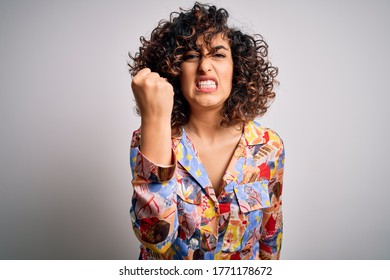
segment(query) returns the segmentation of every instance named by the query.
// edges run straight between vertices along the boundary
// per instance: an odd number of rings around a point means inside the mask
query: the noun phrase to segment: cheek
[[[222,65],[221,66],[219,69],[223,74],[225,78],[232,78],[233,76],[233,62],[231,61],[229,62],[227,62]]]
[[[182,89],[183,88],[186,88],[191,85],[190,80],[191,75],[189,69],[185,68],[187,67],[182,67],[181,69],[181,73],[180,80]]]
[[[226,68],[228,69],[228,70],[224,72],[224,76],[225,86],[226,87],[231,89],[232,88],[233,76],[233,69]]]
[[[181,88],[183,92],[183,93],[187,91],[188,91],[188,90],[190,86],[189,80],[183,75],[181,77]]]

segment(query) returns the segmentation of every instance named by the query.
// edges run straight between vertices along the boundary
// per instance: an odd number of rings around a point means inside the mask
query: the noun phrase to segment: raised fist
[[[132,88],[135,99],[141,114],[141,118],[148,118],[164,120],[170,120],[173,107],[174,97],[173,99],[174,93],[173,86],[164,78],[160,77],[159,73],[153,72],[148,68],[144,68],[137,73],[132,80]]]

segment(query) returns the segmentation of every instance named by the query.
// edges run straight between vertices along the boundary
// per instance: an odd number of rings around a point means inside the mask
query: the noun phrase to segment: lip
[[[199,92],[203,92],[207,93],[209,92],[213,92],[217,91],[218,87],[218,82],[216,78],[212,76],[199,76],[195,83],[196,90]],[[203,89],[198,88],[197,84],[200,82],[204,81],[208,81],[209,80],[214,81],[216,85],[216,88],[201,88]]]

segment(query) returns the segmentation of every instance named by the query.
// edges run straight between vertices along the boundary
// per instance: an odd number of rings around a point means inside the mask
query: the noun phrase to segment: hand
[[[134,96],[141,114],[141,118],[145,118],[159,120],[170,120],[173,107],[174,97],[173,99],[174,93],[173,86],[164,78],[160,77],[159,73],[153,72],[148,68],[144,68],[137,73],[134,77],[131,84]]]
[[[163,78],[157,73],[153,72],[148,68],[144,68],[137,73],[134,77],[131,84],[134,96],[141,114],[141,142],[140,148],[144,156],[156,164],[164,165],[168,165],[172,164],[171,121],[171,115],[173,107],[174,95],[173,86],[167,80]],[[158,145],[155,143],[158,138]]]

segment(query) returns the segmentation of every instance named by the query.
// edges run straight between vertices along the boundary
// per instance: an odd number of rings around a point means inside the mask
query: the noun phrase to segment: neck
[[[226,137],[231,137],[237,134],[242,134],[242,128],[240,125],[230,126],[220,126],[222,118],[219,113],[211,112],[205,112],[197,113],[192,112],[188,122],[185,126],[185,128],[188,133],[192,138],[196,137],[208,142],[212,143]]]

